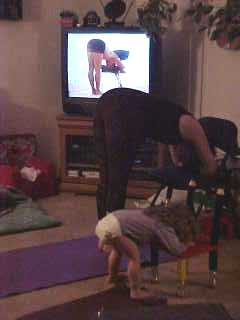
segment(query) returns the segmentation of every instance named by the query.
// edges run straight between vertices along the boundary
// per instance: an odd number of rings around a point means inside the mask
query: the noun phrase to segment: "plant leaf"
[[[202,10],[205,15],[206,13],[206,15],[211,13],[214,8],[212,5],[205,5]]]

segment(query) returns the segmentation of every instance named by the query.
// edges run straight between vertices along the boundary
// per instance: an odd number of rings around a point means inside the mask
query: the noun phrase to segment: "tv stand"
[[[57,118],[60,142],[60,191],[69,192],[73,192],[77,194],[95,194],[97,186],[99,172],[95,154],[95,147],[93,135],[93,117],[61,114]],[[134,166],[130,175],[127,192],[128,197],[139,198],[146,198],[158,190],[159,184],[149,179],[144,174],[144,169],[156,167],[158,162],[158,145],[149,141],[146,144],[139,147],[137,153],[137,157]]]

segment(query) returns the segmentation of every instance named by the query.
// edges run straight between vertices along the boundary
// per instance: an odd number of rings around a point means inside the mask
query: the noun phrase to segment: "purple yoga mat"
[[[100,276],[106,274],[107,268],[107,262],[106,255],[99,251],[97,247],[97,238],[93,236],[72,240],[57,243],[51,244],[16,250],[0,253],[0,298],[13,294],[27,292],[38,289],[85,279]],[[142,260],[149,260],[149,248],[142,249]],[[165,253],[161,257],[160,261],[165,262],[173,259],[173,257]],[[126,260],[123,260],[122,268],[126,268]]]

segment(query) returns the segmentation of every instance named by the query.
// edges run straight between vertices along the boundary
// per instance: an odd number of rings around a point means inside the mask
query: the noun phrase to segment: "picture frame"
[[[23,18],[23,5],[22,0],[1,0],[0,3],[0,19],[11,20],[19,20]]]

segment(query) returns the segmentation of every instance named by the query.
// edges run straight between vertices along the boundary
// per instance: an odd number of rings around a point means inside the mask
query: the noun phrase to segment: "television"
[[[161,45],[157,43],[147,36],[144,31],[139,28],[133,27],[110,28],[100,27],[77,27],[75,28],[66,28],[62,30],[62,100],[64,113],[93,116],[97,107],[97,103],[102,94],[113,88],[124,87],[135,89],[148,93],[157,94],[161,89],[160,65],[161,59]],[[117,64],[111,63],[112,59],[107,59],[108,56],[116,58]],[[98,81],[99,88],[94,88]],[[98,71],[100,62],[100,71]]]

